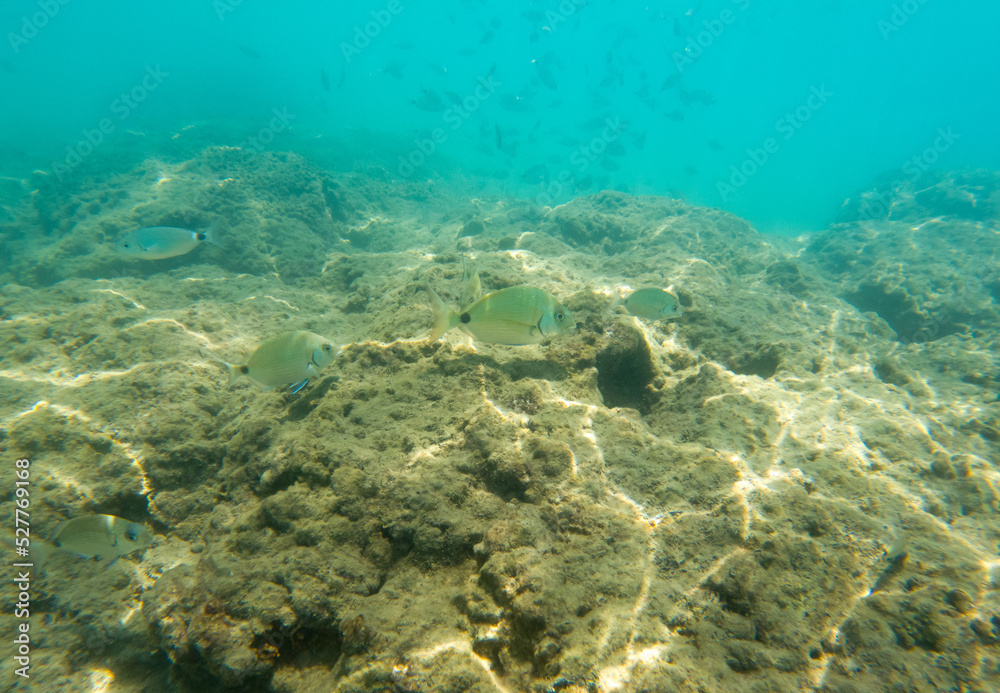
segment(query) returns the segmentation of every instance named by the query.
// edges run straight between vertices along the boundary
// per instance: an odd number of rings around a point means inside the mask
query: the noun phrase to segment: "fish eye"
[[[125,534],[126,539],[131,542],[135,542],[138,541],[138,534],[133,530],[128,530]]]
[[[565,314],[561,311],[556,313],[555,317],[557,321],[563,321],[565,318]]]
[[[126,249],[130,248],[130,244],[127,242],[123,242],[122,245],[122,247]]]
[[[329,352],[332,351],[332,344],[328,343],[325,343],[322,348],[325,352]]]

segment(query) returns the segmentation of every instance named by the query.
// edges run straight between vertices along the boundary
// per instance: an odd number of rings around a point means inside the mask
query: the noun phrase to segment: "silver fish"
[[[81,557],[102,559],[111,558],[115,559],[146,547],[152,543],[153,537],[144,525],[119,517],[105,514],[88,514],[65,521],[57,525],[48,542],[55,548]]]
[[[449,309],[429,286],[424,286],[431,300],[436,321],[429,340],[433,342],[450,329],[459,326],[480,342],[511,345],[534,344],[575,329],[575,323],[570,312],[551,295],[539,289],[530,287],[511,287],[487,294],[467,307],[460,313]]]
[[[204,231],[195,231],[174,227],[148,227],[139,229],[128,234],[117,241],[115,248],[119,253],[132,258],[154,260],[168,258],[186,254],[205,242],[222,247],[215,236],[216,224]]]
[[[668,319],[681,316],[682,312],[679,298],[672,292],[657,288],[646,288],[633,291],[622,303],[630,314],[651,321]]]
[[[38,540],[31,542],[28,554],[23,559],[32,575],[37,575],[54,552],[62,551],[86,559],[94,558],[101,560],[110,558],[112,563],[119,558],[147,547],[153,542],[153,536],[144,525],[123,518],[104,514],[88,514],[65,521],[56,526],[48,540]],[[24,547],[23,539],[0,537],[0,542],[14,548]]]
[[[294,394],[307,384],[309,379],[317,375],[321,369],[333,361],[340,352],[331,341],[317,334],[306,331],[295,331],[282,334],[260,345],[243,365],[230,364],[207,351],[203,352],[227,367],[230,387],[241,378],[245,376],[267,390],[280,387],[291,386]]]

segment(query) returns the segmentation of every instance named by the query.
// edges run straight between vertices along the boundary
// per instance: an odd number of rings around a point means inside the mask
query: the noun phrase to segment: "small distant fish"
[[[112,563],[119,558],[145,548],[153,542],[153,537],[144,525],[123,518],[105,514],[87,514],[63,522],[56,526],[47,541],[32,541],[29,556],[33,573],[37,574],[52,554],[58,550],[83,558],[101,560],[110,559]],[[4,544],[13,545],[13,540],[4,539]]]
[[[543,85],[552,90],[557,90],[558,86],[549,64],[543,60],[536,60],[536,67],[538,76]]]
[[[427,63],[428,67],[437,74],[442,76],[446,76],[448,71],[446,66],[442,64],[438,63]]]
[[[438,112],[446,110],[447,106],[437,93],[429,90],[424,90],[422,96],[412,102],[418,109],[430,112]]]
[[[685,116],[684,112],[678,109],[676,109],[666,114],[671,121],[678,122],[685,120]]]
[[[483,45],[487,44],[491,42],[495,36],[495,31],[491,29],[486,31],[479,43]]]
[[[325,91],[330,92],[331,88],[331,84],[328,76],[325,69],[321,68],[320,73],[320,79],[322,87]]]
[[[512,287],[486,294],[459,313],[449,309],[429,286],[424,286],[431,300],[435,323],[428,342],[434,342],[449,330],[459,326],[477,340],[486,343],[513,345],[523,345],[540,343],[546,339],[570,332],[575,326],[571,313],[551,295],[539,289],[530,287]]]
[[[661,87],[661,92],[676,87],[680,84],[681,80],[681,73],[677,73],[667,77],[664,81]]]
[[[393,61],[383,67],[383,72],[397,79],[402,79],[403,75],[402,71],[405,66],[405,63],[398,61]]]
[[[411,50],[415,48],[415,44],[410,41],[404,40],[394,44],[396,48],[398,48],[401,50]]]
[[[497,150],[502,149],[502,145],[503,141],[502,138],[502,134],[498,124],[495,124],[495,142]]]
[[[714,151],[721,151],[723,148],[722,144],[716,139],[712,139],[707,142],[708,147]]]
[[[463,256],[463,269],[462,290],[459,301],[460,306],[468,306],[479,299],[482,295],[482,287],[480,277],[473,261]]]
[[[674,293],[658,288],[645,288],[634,291],[621,303],[630,314],[650,321],[663,320],[681,316],[682,312],[679,299]]]
[[[699,171],[695,165],[691,164],[687,164],[682,169],[685,174],[689,176],[699,176]]]
[[[293,394],[305,387],[311,377],[317,376],[320,370],[335,359],[339,351],[330,340],[309,331],[295,331],[282,334],[260,345],[243,365],[229,364],[210,352],[202,350],[205,354],[227,367],[229,387],[245,376],[266,390],[289,386]]]
[[[203,231],[196,231],[173,227],[148,227],[139,229],[128,234],[117,241],[115,248],[119,253],[132,258],[152,260],[163,259],[187,254],[202,243],[207,242],[220,247],[224,247],[215,237],[217,223]]]
[[[257,50],[249,46],[243,45],[238,45],[237,49],[246,56],[252,59],[256,60],[261,58],[262,56]]]

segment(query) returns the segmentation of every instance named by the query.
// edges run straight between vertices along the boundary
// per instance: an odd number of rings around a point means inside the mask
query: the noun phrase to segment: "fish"
[[[438,112],[446,110],[447,106],[438,94],[430,90],[423,90],[423,96],[411,102],[419,109],[430,112]]]
[[[498,124],[495,124],[495,139],[496,149],[498,150],[502,149],[502,143],[503,143],[501,130]]]
[[[397,79],[402,79],[403,75],[402,71],[405,66],[405,63],[398,61],[393,61],[382,68],[383,72]]]
[[[331,84],[328,76],[324,68],[320,68],[320,79],[322,88],[327,92],[330,92],[331,88]]]
[[[243,365],[230,364],[204,349],[202,353],[226,366],[228,373],[228,386],[232,387],[239,379],[245,376],[266,390],[289,386],[293,395],[304,387],[311,377],[318,375],[319,371],[334,360],[342,352],[330,340],[312,332],[300,330],[281,334],[261,344]]]
[[[486,343],[510,345],[538,344],[548,338],[568,333],[576,327],[570,312],[552,295],[540,289],[529,287],[510,287],[486,294],[459,313],[452,310],[440,299],[430,286],[424,285],[425,289],[430,297],[435,323],[428,341],[432,343],[448,331],[459,326],[476,340]]]
[[[95,558],[99,560],[111,557],[116,559],[149,546],[153,540],[151,533],[141,524],[116,516],[104,514],[88,514],[62,522],[55,529],[49,539],[49,543],[54,547],[65,552],[85,558]]]
[[[463,267],[462,290],[459,301],[460,306],[468,306],[477,300],[482,296],[482,287],[480,277],[473,261],[467,257],[463,257]]]
[[[127,234],[117,241],[115,247],[116,251],[125,256],[136,259],[154,260],[170,258],[186,254],[205,242],[224,248],[225,246],[216,239],[218,221],[204,231],[196,231],[174,227],[159,226],[142,228]]]
[[[549,64],[544,60],[536,60],[535,64],[538,76],[543,85],[552,90],[557,90],[558,86]]]
[[[32,573],[37,574],[52,554],[60,551],[87,559],[105,560],[110,558],[112,563],[119,558],[148,547],[153,541],[153,536],[144,525],[116,516],[104,514],[87,514],[62,522],[56,526],[47,541],[32,541],[28,557]],[[13,546],[17,540],[4,538],[3,543]]]
[[[681,73],[674,73],[676,74],[669,75],[664,81],[661,87],[661,92],[666,90],[677,87],[680,83],[681,79]]]
[[[620,303],[632,315],[651,321],[668,319],[682,316],[682,311],[679,299],[675,293],[659,288],[643,288],[633,292]]]

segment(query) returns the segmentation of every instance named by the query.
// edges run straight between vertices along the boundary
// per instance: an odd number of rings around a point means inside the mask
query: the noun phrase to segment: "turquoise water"
[[[1000,691],[1000,134],[997,127],[1000,6],[988,2],[717,0],[647,4],[620,1],[263,3],[255,0],[152,3],[5,2],[0,9],[0,534],[0,690],[108,693],[486,693]]]
[[[918,167],[1000,166],[1000,137],[995,120],[1000,53],[995,37],[1000,7],[987,1],[954,5],[936,0],[792,3],[779,0],[708,0],[654,4],[590,2],[324,3],[178,2],[154,9],[117,1],[100,6],[54,1],[5,3],[2,14],[7,39],[2,47],[0,143],[38,168],[51,168],[108,118],[110,140],[129,130],[178,130],[194,122],[239,120],[251,131],[267,127],[277,108],[300,136],[331,140],[360,159],[383,164],[392,174],[424,177],[473,176],[500,193],[564,202],[576,193],[604,189],[682,196],[692,203],[722,207],[747,218],[761,229],[793,232],[823,228],[845,198],[868,185],[877,174],[900,170],[916,156]],[[267,147],[282,148],[281,132]]]

